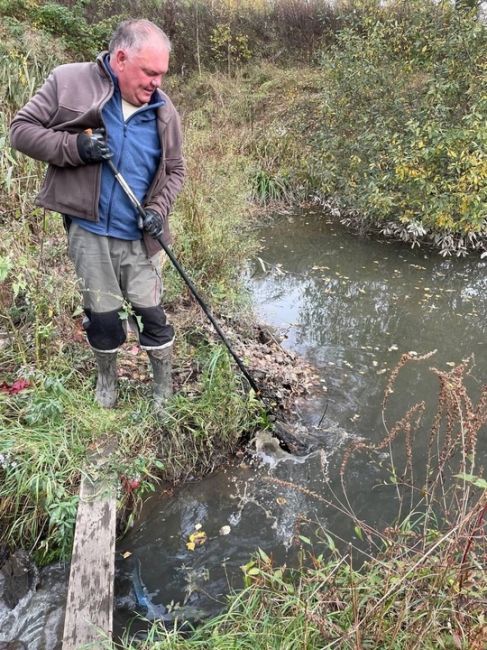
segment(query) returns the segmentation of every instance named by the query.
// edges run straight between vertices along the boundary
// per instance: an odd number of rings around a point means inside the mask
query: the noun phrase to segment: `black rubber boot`
[[[151,363],[153,374],[153,396],[156,409],[162,409],[165,405],[168,399],[173,395],[172,376],[172,345],[166,348],[148,351],[148,355]]]
[[[98,371],[95,395],[95,399],[98,404],[105,408],[113,408],[116,404],[118,395],[117,380],[117,369],[116,365],[117,357],[117,352],[100,352],[94,350],[95,357],[97,364]]]

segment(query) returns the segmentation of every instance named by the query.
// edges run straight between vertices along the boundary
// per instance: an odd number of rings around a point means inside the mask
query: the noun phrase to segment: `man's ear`
[[[119,49],[115,51],[114,55],[111,55],[110,59],[111,63],[114,58],[113,63],[116,64],[111,66],[118,70],[122,70],[127,60],[127,54],[123,49]]]

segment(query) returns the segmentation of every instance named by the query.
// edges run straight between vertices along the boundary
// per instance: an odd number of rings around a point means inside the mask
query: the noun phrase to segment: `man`
[[[78,63],[63,65],[55,69],[38,92],[16,115],[10,127],[11,146],[32,157],[50,164],[36,204],[62,214],[68,229],[69,252],[82,286],[87,338],[94,352],[98,369],[96,399],[102,407],[114,408],[117,398],[116,353],[126,338],[125,322],[118,313],[128,303],[138,327],[140,346],[148,352],[154,376],[153,392],[156,405],[161,406],[172,393],[171,360],[174,332],[161,306],[160,245],[155,239],[161,236],[166,243],[169,239],[168,216],[173,202],[183,183],[184,173],[179,116],[169,98],[159,88],[168,69],[171,44],[165,33],[148,20],[131,20],[121,23],[112,36],[108,51],[99,55],[95,63]],[[137,214],[105,161],[111,157],[145,209],[147,217],[140,230]]]

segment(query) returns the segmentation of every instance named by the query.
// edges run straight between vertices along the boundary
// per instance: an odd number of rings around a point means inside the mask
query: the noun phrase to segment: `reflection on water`
[[[279,562],[295,562],[300,536],[310,539],[316,552],[327,552],[325,531],[330,531],[344,542],[358,544],[353,521],[345,512],[339,472],[344,446],[353,438],[377,441],[384,437],[381,406],[389,372],[396,366],[403,352],[412,351],[421,354],[437,350],[429,361],[410,364],[401,372],[385,418],[390,423],[403,416],[412,403],[425,399],[430,420],[436,406],[438,384],[428,366],[446,369],[473,354],[475,359],[470,388],[474,393],[485,380],[487,361],[485,345],[486,264],[478,259],[446,260],[422,250],[411,251],[398,244],[359,239],[312,211],[262,226],[260,233],[264,247],[259,258],[251,262],[248,279],[260,318],[286,334],[284,345],[302,354],[317,367],[328,388],[326,395],[302,406],[302,416],[311,428],[319,422],[327,406],[325,421],[319,431],[322,448],[298,464],[288,460],[269,467],[232,466],[194,483],[188,483],[171,494],[155,495],[144,507],[137,525],[120,544],[117,565],[117,630],[122,630],[134,610],[150,618],[154,606],[170,621],[176,616],[196,621],[221,609],[230,586],[242,586],[241,568],[259,546]],[[347,472],[348,497],[357,517],[380,529],[397,515],[396,489],[389,483],[390,457],[378,453],[352,457]],[[208,540],[194,550],[187,549],[188,538],[200,525]],[[404,462],[404,451],[398,448],[395,462]],[[416,458],[422,460],[421,438]],[[423,426],[428,428],[428,414]]]
[[[399,244],[360,239],[314,212],[306,212],[265,226],[260,230],[263,246],[261,259],[252,262],[250,283],[260,317],[286,334],[285,345],[299,352],[318,368],[328,387],[329,415],[344,427],[372,439],[383,436],[381,402],[389,371],[397,364],[403,352],[414,351],[420,354],[438,350],[428,364],[444,369],[473,354],[476,366],[473,373],[481,382],[487,368],[486,332],[487,292],[486,262],[477,259],[446,259],[421,249],[411,250]],[[434,400],[438,387],[423,365],[419,364],[405,370],[401,378],[401,400],[389,414],[391,420],[404,413],[407,398],[414,402],[419,397]]]

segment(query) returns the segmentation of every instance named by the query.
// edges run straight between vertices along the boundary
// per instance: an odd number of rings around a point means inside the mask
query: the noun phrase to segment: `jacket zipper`
[[[115,190],[117,187],[117,183],[114,177],[112,183],[109,202],[108,203],[107,211],[106,230],[106,236],[108,236],[109,231],[110,227],[112,206]],[[124,121],[123,128],[123,133],[122,144],[119,155],[117,158],[117,162],[116,164],[119,170],[121,170],[121,162],[123,158],[123,151],[124,151],[127,132],[127,126]]]
[[[123,173],[121,162],[123,158],[123,153],[125,146],[129,122],[137,115],[139,114],[140,109],[133,113],[128,119],[123,121],[123,135],[122,146],[117,161],[117,168]],[[106,224],[106,236],[108,236],[110,225],[111,212],[115,189],[117,185],[114,178],[113,181],[108,206],[108,210]],[[158,167],[153,181],[147,192],[147,197],[158,175],[159,167]],[[161,155],[163,163],[165,153],[162,141],[160,144],[162,157]],[[152,107],[146,106],[143,110],[148,110]],[[158,138],[159,136],[159,130],[157,129]],[[123,112],[121,108],[122,114],[122,120],[123,118]]]

